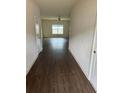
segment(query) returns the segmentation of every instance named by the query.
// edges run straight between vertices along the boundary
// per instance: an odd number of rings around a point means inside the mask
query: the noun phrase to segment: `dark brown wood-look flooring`
[[[62,38],[44,38],[44,48],[43,52],[39,54],[39,56],[27,76],[26,83],[26,93],[96,93],[87,79],[74,59],[68,49],[68,39]]]

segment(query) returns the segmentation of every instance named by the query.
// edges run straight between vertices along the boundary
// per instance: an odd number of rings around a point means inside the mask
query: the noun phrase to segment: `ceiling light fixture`
[[[61,17],[59,15],[58,17],[58,21],[61,21]]]

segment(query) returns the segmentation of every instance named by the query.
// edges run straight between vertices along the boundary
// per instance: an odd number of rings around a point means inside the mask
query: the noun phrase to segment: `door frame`
[[[97,41],[97,28],[96,30],[97,26],[95,26],[95,30],[94,34],[92,47],[91,52],[91,56],[90,65],[89,72],[88,79],[91,80],[92,70],[95,63],[94,62],[94,50],[96,52],[95,48]],[[96,55],[97,57],[97,52]],[[96,58],[96,60],[97,60],[97,59]]]

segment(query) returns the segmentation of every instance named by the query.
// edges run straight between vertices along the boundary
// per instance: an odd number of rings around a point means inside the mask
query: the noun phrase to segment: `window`
[[[63,27],[64,29],[63,25],[54,24],[53,26],[52,24],[52,34],[63,34]]]

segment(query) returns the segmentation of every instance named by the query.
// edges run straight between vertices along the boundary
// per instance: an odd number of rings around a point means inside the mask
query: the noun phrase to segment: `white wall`
[[[27,3],[26,8],[26,73],[28,73],[28,72],[32,66],[36,59],[38,55],[36,41],[35,25],[35,18],[39,18],[39,26],[40,24],[40,9],[36,3],[35,4],[34,0],[27,0],[26,5]],[[42,42],[41,43],[42,45]]]
[[[55,20],[42,20],[42,24],[43,36],[46,37],[68,37],[69,35],[69,21],[61,21],[59,22]],[[64,34],[62,35],[53,35],[52,32],[52,24],[63,24],[64,26]]]
[[[75,58],[85,74],[87,78],[88,78],[90,66],[90,62],[91,52],[93,37],[95,29],[96,12],[96,0],[81,0],[74,6],[76,7],[73,7],[71,14],[70,31],[70,35],[69,48],[71,52]]]

